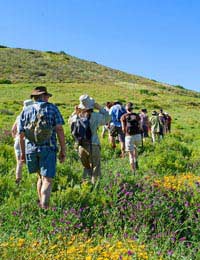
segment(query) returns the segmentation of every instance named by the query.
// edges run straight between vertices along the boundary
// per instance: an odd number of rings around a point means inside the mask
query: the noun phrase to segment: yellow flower
[[[50,248],[50,250],[53,250],[59,246],[57,245],[52,245]]]

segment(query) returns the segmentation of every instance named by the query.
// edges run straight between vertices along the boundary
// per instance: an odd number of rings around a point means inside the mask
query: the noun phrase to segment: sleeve
[[[22,111],[19,117],[18,124],[18,129],[19,135],[21,132],[25,132],[24,125],[25,127],[25,115],[24,111]]]
[[[64,125],[65,123],[63,118],[58,108],[55,106],[55,125]]]
[[[110,116],[108,111],[107,111],[103,108],[102,107],[99,111],[99,113],[96,113],[97,118],[98,122],[98,125],[104,125],[110,122],[111,118],[111,116]]]

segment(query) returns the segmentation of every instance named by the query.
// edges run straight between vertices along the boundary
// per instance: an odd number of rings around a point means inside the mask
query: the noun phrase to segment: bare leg
[[[129,151],[129,160],[132,172],[135,172],[135,168],[134,157],[134,151]]]
[[[41,204],[42,208],[48,208],[49,204],[50,197],[52,188],[52,178],[50,178],[42,176],[42,180],[41,195]]]
[[[23,164],[20,159],[21,158],[16,158],[17,162],[16,171],[16,183],[19,183],[20,182],[22,177],[22,172]]]
[[[38,173],[37,187],[37,191],[40,204],[41,202],[41,195],[42,181],[42,176]]]
[[[111,146],[114,150],[116,148],[115,139],[115,137],[109,135],[109,139],[111,144]]]
[[[156,135],[153,131],[152,134],[152,142],[155,143],[156,139],[155,135]]]
[[[121,157],[124,158],[125,156],[125,142],[120,142],[121,148]]]

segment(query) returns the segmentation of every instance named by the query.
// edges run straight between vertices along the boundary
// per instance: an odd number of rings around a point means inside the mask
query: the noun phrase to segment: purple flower
[[[171,250],[170,250],[166,253],[170,256],[173,255],[173,251]]]
[[[189,202],[187,200],[185,203],[185,207],[189,207]]]
[[[13,216],[17,216],[17,214],[18,216],[17,211],[13,211],[12,214]]]
[[[182,237],[178,240],[181,242],[186,240],[186,237]]]
[[[134,254],[133,253],[131,250],[130,250],[129,249],[127,253],[129,256]]]

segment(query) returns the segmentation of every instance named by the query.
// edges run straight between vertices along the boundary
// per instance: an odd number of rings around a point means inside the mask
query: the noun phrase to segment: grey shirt
[[[92,134],[92,144],[99,145],[100,143],[100,141],[97,133],[98,127],[106,124],[110,122],[111,118],[111,117],[108,112],[103,108],[102,108],[98,111],[100,112],[92,112],[90,118],[90,126]],[[71,114],[73,115],[69,118],[69,122],[71,125],[71,123],[76,121],[77,116],[76,114]]]

